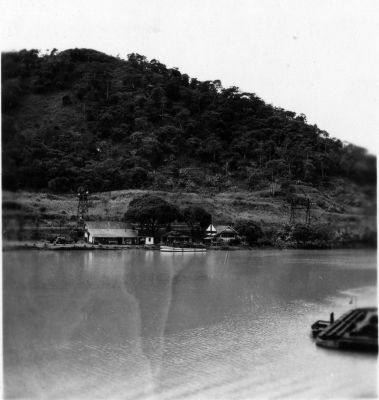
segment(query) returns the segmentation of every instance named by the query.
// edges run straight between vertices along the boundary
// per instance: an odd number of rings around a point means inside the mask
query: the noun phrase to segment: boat
[[[205,246],[201,244],[192,244],[174,243],[171,245],[161,245],[160,247],[160,251],[163,252],[174,252],[183,253],[206,252],[206,249],[207,250]]]
[[[312,336],[316,338],[316,345],[321,347],[333,349],[378,352],[378,328],[377,307],[369,308],[358,308],[348,311],[335,321],[319,321],[315,322],[312,326]]]
[[[330,324],[330,321],[318,320],[311,326],[311,334],[312,338],[314,338],[318,337],[321,332],[327,328]]]

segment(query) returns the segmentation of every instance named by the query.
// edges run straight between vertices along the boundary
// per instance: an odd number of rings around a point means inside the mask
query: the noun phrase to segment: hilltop
[[[267,188],[272,182],[287,183],[300,180],[313,186],[329,184],[331,178],[339,177],[361,183],[376,184],[376,158],[366,154],[365,150],[352,145],[346,146],[315,125],[308,124],[305,115],[282,109],[266,103],[254,93],[241,92],[237,87],[223,88],[219,80],[201,82],[155,60],[148,61],[143,55],[131,54],[124,60],[87,49],[73,49],[60,52],[54,50],[49,54],[41,55],[35,50],[2,54],[3,160],[3,188],[11,190],[21,189],[38,190],[44,189],[64,193],[75,192],[78,186],[85,185],[93,192],[128,189],[195,190],[204,187],[217,190],[258,190]]]

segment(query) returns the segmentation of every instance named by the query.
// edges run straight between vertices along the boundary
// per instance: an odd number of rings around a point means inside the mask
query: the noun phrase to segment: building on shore
[[[204,238],[205,243],[212,244],[216,243],[229,244],[242,239],[238,233],[234,228],[229,225],[216,225],[210,224],[206,230],[206,234]]]
[[[166,244],[181,243],[192,243],[195,239],[189,226],[183,223],[177,223],[171,224],[169,228],[164,232],[159,232],[155,237],[140,229],[130,224],[124,222],[110,221],[89,221],[84,223],[84,237],[88,243],[107,245],[153,245],[158,240]],[[232,245],[241,240],[240,236],[234,228],[228,225],[211,225],[206,230],[206,234],[204,238],[205,243],[211,245],[223,244]]]
[[[194,238],[192,234],[191,229],[186,223],[180,223],[176,222],[170,224],[170,229],[163,233],[162,232],[161,238],[162,242],[167,244],[180,243],[192,243]]]
[[[152,236],[143,236],[145,237],[139,239],[141,240],[139,241],[144,242],[145,245],[154,245],[154,237]]]
[[[109,221],[89,221],[85,223],[85,239],[90,243],[94,244],[113,245],[135,245],[140,243],[138,233],[132,226],[128,224],[123,222]]]
[[[205,243],[211,244],[215,239],[217,232],[216,228],[212,225],[214,224],[210,224],[206,230],[204,239]]]

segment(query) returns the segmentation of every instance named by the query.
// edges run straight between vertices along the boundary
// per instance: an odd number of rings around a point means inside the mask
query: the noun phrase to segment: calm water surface
[[[5,252],[3,256],[4,380],[6,397],[46,399],[212,399],[376,397],[377,358],[372,355],[340,352],[317,348],[309,337],[310,325],[317,319],[326,319],[332,310],[337,316],[354,306],[348,302],[355,298],[359,306],[376,305],[376,251],[260,251],[210,252],[203,254],[162,254],[152,251],[126,251],[35,251]]]

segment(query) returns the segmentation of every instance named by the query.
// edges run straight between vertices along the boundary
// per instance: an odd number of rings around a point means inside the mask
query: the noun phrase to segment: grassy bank
[[[259,223],[266,234],[277,231],[289,222],[290,208],[287,198],[280,190],[273,197],[269,190],[210,193],[205,191],[191,192],[180,192],[141,190],[124,190],[90,194],[89,220],[122,220],[131,200],[144,194],[152,194],[159,196],[181,208],[190,205],[199,205],[211,213],[215,224],[232,224],[239,220],[249,220]],[[75,195],[61,195],[38,192],[11,192],[3,191],[3,234],[4,238],[38,240],[45,239],[54,235],[68,233],[76,223],[77,199]],[[345,238],[345,242],[358,241],[366,232],[376,232],[376,207],[375,196],[369,191],[350,183],[336,182],[327,188],[318,188],[302,185],[296,187],[299,196],[306,195],[311,199],[311,224],[324,225],[337,234]],[[305,211],[296,210],[296,222],[302,223],[305,219]]]

